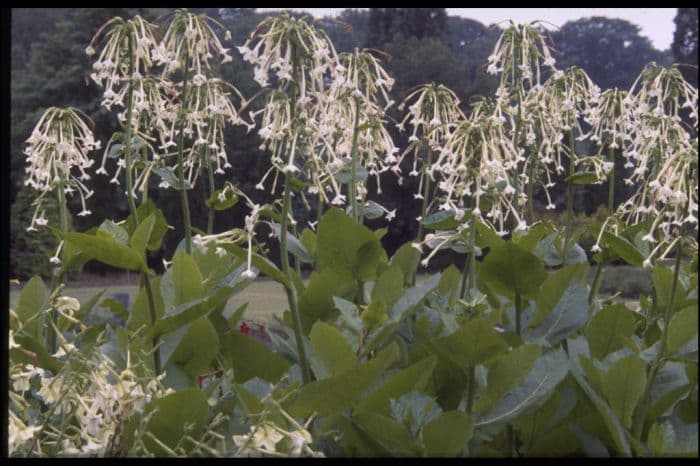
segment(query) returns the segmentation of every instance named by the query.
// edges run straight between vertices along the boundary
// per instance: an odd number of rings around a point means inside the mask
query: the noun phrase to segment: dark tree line
[[[116,127],[116,117],[99,106],[102,90],[89,79],[91,65],[84,51],[92,36],[105,21],[114,16],[131,17],[138,13],[151,22],[169,10],[145,8],[14,10],[12,14],[11,75],[11,220],[11,275],[25,278],[32,273],[48,273],[48,252],[56,244],[50,232],[25,233],[32,214],[30,204],[35,194],[24,185],[24,142],[39,117],[48,106],[74,106],[86,112],[95,121],[95,136],[105,143]],[[492,94],[496,81],[485,73],[485,64],[501,29],[466,18],[448,16],[443,8],[372,8],[368,10],[347,9],[336,18],[319,20],[340,53],[358,47],[368,47],[386,52],[386,69],[396,80],[393,99],[399,103],[413,86],[432,81],[445,84],[456,92],[465,107],[478,96]],[[561,29],[550,33],[560,67],[579,65],[602,87],[628,87],[649,60],[668,65],[675,61],[697,65],[697,9],[680,9],[676,18],[677,29],[672,50],[658,51],[640,33],[638,27],[624,20],[596,17],[567,22]],[[260,152],[258,139],[239,128],[227,130],[226,141],[229,157],[235,171],[225,175],[258,202],[268,202],[270,195],[253,188],[269,165],[269,154]],[[415,235],[419,204],[410,201],[414,187],[410,178],[400,187],[388,176],[380,202],[390,209],[400,207],[383,242],[391,251]],[[75,228],[81,231],[97,225],[107,218],[122,219],[128,215],[126,197],[106,177],[94,176],[92,181],[95,194],[90,200],[93,216],[73,218]],[[247,8],[191,9],[205,13],[223,23],[232,33],[231,45],[242,45],[248,34],[265,15]],[[234,61],[221,67],[222,77],[237,86],[245,96],[251,96],[259,90],[250,67],[233,49]],[[169,222],[181,232],[177,192],[152,189],[151,196],[163,210]],[[247,207],[240,205],[217,216],[215,229],[219,231],[242,224]],[[577,209],[591,213],[606,198],[603,187],[582,197]],[[173,234],[167,237],[163,249],[151,260],[160,265],[160,257],[169,257],[178,240]],[[206,211],[192,211],[194,226],[206,226]],[[200,200],[204,193],[196,188],[189,193],[192,201]],[[394,133],[398,147],[405,147],[405,135]],[[697,81],[697,68],[688,68],[687,72]],[[400,119],[395,109],[392,118]],[[48,211],[49,219],[57,214]]]

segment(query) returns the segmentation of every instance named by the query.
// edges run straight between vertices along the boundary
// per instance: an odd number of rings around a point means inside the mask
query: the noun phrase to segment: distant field
[[[231,313],[247,301],[248,307],[244,315],[244,319],[263,323],[270,322],[275,314],[280,315],[287,307],[286,296],[282,287],[274,281],[263,279],[258,279],[228,301],[226,308],[226,313]],[[623,266],[605,268],[600,290],[601,295],[610,295],[620,291],[623,299],[628,298],[637,299],[640,293],[650,294],[651,290],[651,281],[649,275],[639,268]],[[102,290],[106,288],[105,297],[120,293],[129,293],[131,303],[137,289],[136,285],[123,284],[123,280],[121,284],[113,285],[68,287],[65,294],[76,298],[81,302],[85,302]],[[19,294],[18,290],[11,290],[10,295],[11,308],[15,306]],[[592,279],[595,271],[593,267],[589,272],[589,284]]]
[[[248,302],[248,306],[244,315],[244,319],[264,323],[270,321],[275,313],[281,314],[286,307],[286,296],[281,286],[274,281],[259,279],[251,284],[241,292],[230,299],[226,307],[226,312],[231,313],[241,305]],[[81,303],[88,300],[96,294],[106,288],[104,298],[119,293],[129,293],[131,303],[137,290],[137,285],[115,285],[117,286],[85,287],[67,287],[65,294],[77,298]],[[19,291],[11,291],[10,296],[11,307],[15,307]]]

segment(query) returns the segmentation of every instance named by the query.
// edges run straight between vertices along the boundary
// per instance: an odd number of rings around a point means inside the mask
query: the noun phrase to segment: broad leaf
[[[272,351],[254,338],[253,338],[234,330],[225,335],[221,341],[221,350],[227,360],[227,365],[233,368],[234,383],[242,383],[255,377],[272,382],[277,382],[282,375],[289,369],[290,365],[288,361]]]
[[[145,270],[146,267],[141,254],[140,254],[132,248],[121,244],[112,236],[107,234],[99,235],[90,235],[82,233],[68,232],[64,236],[65,240],[71,243],[91,258],[95,259],[107,265],[128,270]]]
[[[357,358],[350,344],[339,330],[333,326],[320,321],[314,324],[309,336],[314,356],[319,359],[323,365],[324,373],[330,376],[336,376],[354,367],[358,363]],[[321,378],[320,374],[316,374],[317,378]]]
[[[518,293],[524,298],[535,298],[540,286],[546,278],[543,262],[535,256],[512,242],[503,242],[502,244],[492,249],[483,261],[478,278],[480,282],[484,282],[498,294],[511,297]]]
[[[470,417],[466,414],[460,411],[447,411],[425,425],[422,431],[422,438],[427,456],[434,457],[449,457],[459,455],[467,445],[472,436],[473,430],[473,423]]]
[[[194,388],[186,388],[153,401],[146,405],[144,412],[146,415],[153,413],[146,426],[146,431],[151,433],[161,442],[171,449],[180,443],[185,434],[197,439],[209,414],[207,399],[203,392]],[[157,455],[167,455],[166,451],[147,435],[143,437],[147,449]],[[190,442],[185,441],[180,444],[186,451],[194,446]],[[192,426],[189,430],[185,430],[186,425]]]

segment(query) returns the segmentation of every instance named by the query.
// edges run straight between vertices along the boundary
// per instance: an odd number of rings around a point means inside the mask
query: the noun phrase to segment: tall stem
[[[311,379],[310,369],[306,355],[303,337],[303,331],[294,289],[291,284],[289,287],[285,287],[288,302],[292,316],[295,338],[302,375],[302,380],[304,384],[309,383]],[[281,264],[283,272],[290,283],[292,283],[287,246],[288,224],[288,216],[291,210],[291,181],[293,174],[285,172],[283,202],[282,213],[280,221],[280,246]],[[297,78],[297,65],[296,48],[292,47],[292,63],[293,83],[290,110],[290,121],[293,126],[296,113],[297,88],[296,86]]]
[[[567,183],[567,203],[566,226],[566,231],[563,250],[562,253],[562,265],[566,265],[566,258],[568,250],[568,244],[573,234],[573,207],[574,185],[573,180],[569,179]],[[570,130],[568,135],[569,137],[569,148],[571,154],[569,168],[569,173],[570,177],[574,175],[575,171],[575,162],[576,158],[575,149],[575,142],[573,130]]]
[[[125,135],[125,172],[127,196],[128,204],[131,212],[137,222],[136,215],[136,208],[133,190],[132,167],[133,169],[132,156],[132,124],[133,102],[133,82],[132,77],[134,73],[134,66],[133,59],[129,58],[129,80],[127,94],[127,109]],[[128,56],[133,58],[133,39],[129,35],[128,44]]]
[[[612,213],[614,209],[615,185],[615,163],[614,150],[611,146],[608,149],[608,161],[613,164],[610,172],[608,175],[608,209],[609,213]]]
[[[521,297],[520,293],[516,291],[515,298],[515,308],[516,316],[515,314],[516,324],[516,333],[519,337],[521,334],[521,322],[522,306]]]
[[[589,310],[589,314],[591,308],[598,293],[600,286],[602,276],[603,266],[604,268],[603,262],[599,262],[597,265],[595,274],[594,278],[588,298]]]
[[[430,193],[431,178],[428,173],[428,169],[432,162],[432,151],[428,146],[427,155],[427,159],[426,163],[423,168],[423,185],[421,213],[421,222],[419,222],[419,228],[417,237],[416,241],[420,243],[423,239],[423,226],[422,222],[425,217],[427,213],[428,204]]]
[[[355,98],[354,100],[355,104],[355,114],[353,132],[351,151],[351,176],[349,189],[349,193],[352,209],[352,213],[354,221],[359,221],[359,214],[356,191],[357,177],[356,171],[357,157],[357,140],[359,131],[360,105],[359,99]]]
[[[62,234],[67,233],[69,226],[67,204],[66,202],[63,178],[58,181],[56,188],[57,199],[59,214],[59,225]],[[53,354],[57,349],[56,340],[57,336],[55,331],[56,315],[52,312],[48,314],[47,332],[46,335],[47,349]],[[51,294],[59,285],[62,278],[61,267],[56,267],[52,275],[51,284]],[[67,258],[65,243],[61,252],[61,264],[66,264]]]
[[[184,224],[185,228],[185,245],[187,254],[191,254],[191,247],[192,239],[190,214],[187,191],[185,188],[184,175],[184,130],[186,117],[184,105],[186,105],[189,76],[189,56],[186,50],[184,61],[184,68],[183,89],[181,99],[183,106],[181,110],[181,118],[179,131],[178,152],[177,160],[178,162],[178,179],[180,186],[181,200]]]
[[[662,331],[661,342],[661,346],[651,367],[650,373],[640,402],[634,414],[633,421],[633,428],[632,433],[635,438],[642,442],[643,429],[646,412],[650,403],[651,386],[653,385],[656,376],[663,363],[667,344],[669,323],[673,314],[681,264],[682,250],[682,240],[679,239],[676,248],[676,254],[671,292],[664,315],[664,327]]]
[[[302,372],[302,379],[304,384],[310,382],[311,378],[310,370],[305,351],[303,339],[303,333],[300,316],[297,306],[295,292],[291,285],[284,288],[288,299],[293,322],[295,337],[300,364]],[[283,272],[291,283],[291,272],[289,262],[287,246],[287,219],[291,204],[291,173],[285,173],[283,205],[280,227],[280,245],[281,263]]]
[[[131,155],[132,124],[133,98],[133,84],[131,80],[134,70],[134,66],[133,59],[129,59],[129,73],[130,79],[128,88],[127,105],[127,119],[125,149],[125,164],[127,196],[130,212],[137,227],[139,223],[139,220],[133,192],[133,182],[132,178],[133,162]],[[149,312],[152,326],[155,325],[156,319],[155,305],[151,290],[150,279],[148,275],[148,270],[143,270],[141,275],[146,289],[149,307]],[[154,367],[157,375],[160,373],[160,352],[157,346],[159,339],[153,338],[154,354]],[[129,57],[133,56],[132,51],[133,47],[131,35],[129,37]]]
[[[534,221],[535,214],[534,216],[534,186],[536,167],[537,158],[534,152],[531,157],[530,165],[529,169],[527,191],[527,198],[528,224],[532,224]]]
[[[208,146],[205,149],[204,155],[206,162],[206,168],[208,173],[209,187],[209,197],[211,197],[216,190],[210,155],[210,150]],[[213,233],[213,229],[215,213],[215,210],[213,206],[209,206],[208,211],[207,234],[210,235]]]

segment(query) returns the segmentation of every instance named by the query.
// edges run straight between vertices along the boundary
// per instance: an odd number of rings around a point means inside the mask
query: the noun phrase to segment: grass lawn
[[[271,280],[258,279],[241,292],[230,299],[227,304],[225,314],[231,313],[241,305],[248,302],[248,307],[244,315],[244,319],[264,323],[270,321],[275,313],[281,314],[287,306],[286,296],[282,286]],[[74,297],[82,303],[88,300],[96,294],[106,288],[104,298],[120,293],[129,293],[131,304],[138,288],[134,285],[119,285],[104,287],[86,287],[66,288],[65,295]],[[10,291],[10,304],[14,309],[19,295],[19,291]]]
[[[244,319],[263,323],[270,322],[275,314],[280,315],[287,307],[287,300],[282,286],[271,280],[263,279],[258,279],[228,301],[225,312],[227,316],[244,303],[248,302],[248,307],[244,315]],[[622,291],[622,300],[638,299],[639,293],[649,294],[651,290],[651,280],[648,272],[638,268],[627,266],[605,267],[600,290],[602,296],[614,294],[618,291]],[[80,287],[68,287],[65,294],[77,298],[81,303],[88,300],[106,287],[105,298],[119,293],[128,293],[132,303],[137,287],[133,285],[115,285],[103,287],[90,286]],[[10,294],[10,304],[14,309],[20,292],[13,290]],[[589,283],[593,280],[595,266],[589,272]]]

